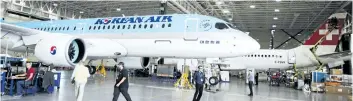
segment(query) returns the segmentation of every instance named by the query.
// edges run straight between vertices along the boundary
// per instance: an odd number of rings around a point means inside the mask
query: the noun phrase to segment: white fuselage
[[[224,58],[224,62],[220,64],[222,64],[229,65],[227,66],[220,66],[221,70],[240,70],[249,68],[253,68],[257,70],[268,70],[269,68],[284,69],[289,69],[295,64],[297,68],[304,67],[309,67],[318,65],[318,62],[314,56],[309,50],[310,46],[303,45],[296,48],[287,50],[283,50],[273,49],[274,50],[266,49],[262,49],[256,52],[252,53],[248,55],[232,58]],[[325,54],[334,53],[333,47],[336,47],[333,45],[320,45],[318,48],[316,55],[320,55]],[[329,63],[330,61],[326,59],[323,59],[319,58],[321,62],[325,63]]]
[[[259,44],[249,36],[243,33],[238,33],[228,32],[216,33],[214,32],[210,33],[204,32],[202,33],[187,33],[189,34],[197,36],[197,40],[186,40],[183,33],[155,33],[135,34],[131,33],[123,34],[77,34],[77,37],[83,38],[87,44],[88,59],[116,58],[114,57],[118,56],[114,53],[118,52],[122,54],[121,56],[144,57],[157,57],[161,56],[166,57],[180,57],[187,58],[226,57],[231,57],[244,55],[257,50],[260,48]],[[24,46],[13,48],[14,44],[19,41],[20,37],[12,34],[8,34],[9,40],[1,40],[2,48],[6,48],[6,45],[8,45],[9,50],[24,52],[26,48]],[[201,41],[210,41],[209,44],[201,43]],[[210,42],[214,41],[212,45]],[[219,43],[215,44],[217,40]],[[248,43],[246,45],[241,43]]]

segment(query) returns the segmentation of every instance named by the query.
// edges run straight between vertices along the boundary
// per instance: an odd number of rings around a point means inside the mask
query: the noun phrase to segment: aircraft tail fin
[[[318,45],[318,48],[316,52],[318,54],[326,54],[335,52],[336,46],[337,46],[339,42],[340,36],[342,34],[342,30],[345,18],[347,13],[336,13],[332,15],[327,19],[333,18],[331,17],[336,17],[338,20],[338,29],[334,29],[331,33],[324,38],[321,44]],[[320,42],[319,41],[325,34],[328,30],[328,24],[326,19],[325,22],[320,25],[312,34],[309,38],[309,39],[305,41],[303,46],[308,47],[313,47],[316,43]]]

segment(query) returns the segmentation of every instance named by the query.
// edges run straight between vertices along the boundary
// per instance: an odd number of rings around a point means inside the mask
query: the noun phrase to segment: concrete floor
[[[306,94],[299,90],[296,90],[284,87],[268,86],[268,83],[261,83],[257,86],[254,86],[254,96],[252,97],[247,96],[248,92],[248,88],[245,84],[243,80],[232,78],[230,83],[223,83],[220,85],[221,91],[216,93],[204,92],[201,101],[348,101],[347,96],[331,94],[314,93]],[[194,90],[181,90],[174,88],[172,83],[162,82],[154,82],[147,78],[137,78],[129,77],[130,85],[129,92],[131,97],[133,101],[192,101]],[[1,101],[75,101],[74,92],[74,86],[70,84],[70,80],[69,79],[71,75],[71,71],[62,71],[61,89],[57,90],[52,94],[38,94],[34,96],[30,95],[19,98],[6,95],[1,97]],[[84,101],[112,101],[113,87],[115,81],[113,72],[108,72],[106,79],[99,76],[91,77],[87,83],[84,95]],[[122,95],[120,95],[119,101],[125,101]]]

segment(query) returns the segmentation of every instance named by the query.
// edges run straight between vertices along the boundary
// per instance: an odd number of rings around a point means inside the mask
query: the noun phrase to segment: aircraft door
[[[78,34],[84,34],[85,28],[85,23],[78,23],[76,30],[78,31]]]
[[[288,63],[290,64],[294,64],[296,62],[296,58],[295,53],[294,51],[288,51]]]
[[[198,39],[198,35],[197,31],[198,33],[199,19],[195,18],[188,18],[184,21],[185,23],[184,38],[184,40],[189,41],[197,41]]]

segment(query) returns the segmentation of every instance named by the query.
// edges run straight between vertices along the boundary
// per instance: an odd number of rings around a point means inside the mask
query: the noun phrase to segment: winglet
[[[336,17],[338,20],[338,29],[333,30],[330,34],[326,36],[326,37],[320,45],[332,45],[336,46],[337,45],[339,41],[339,37],[342,33],[342,29],[345,17],[346,17],[346,13],[336,13],[332,15],[328,18]],[[315,30],[308,40],[305,41],[304,45],[315,45],[320,39],[320,38],[324,36],[324,35],[328,30],[328,24],[326,19],[325,22],[322,24],[321,24],[319,28]]]

